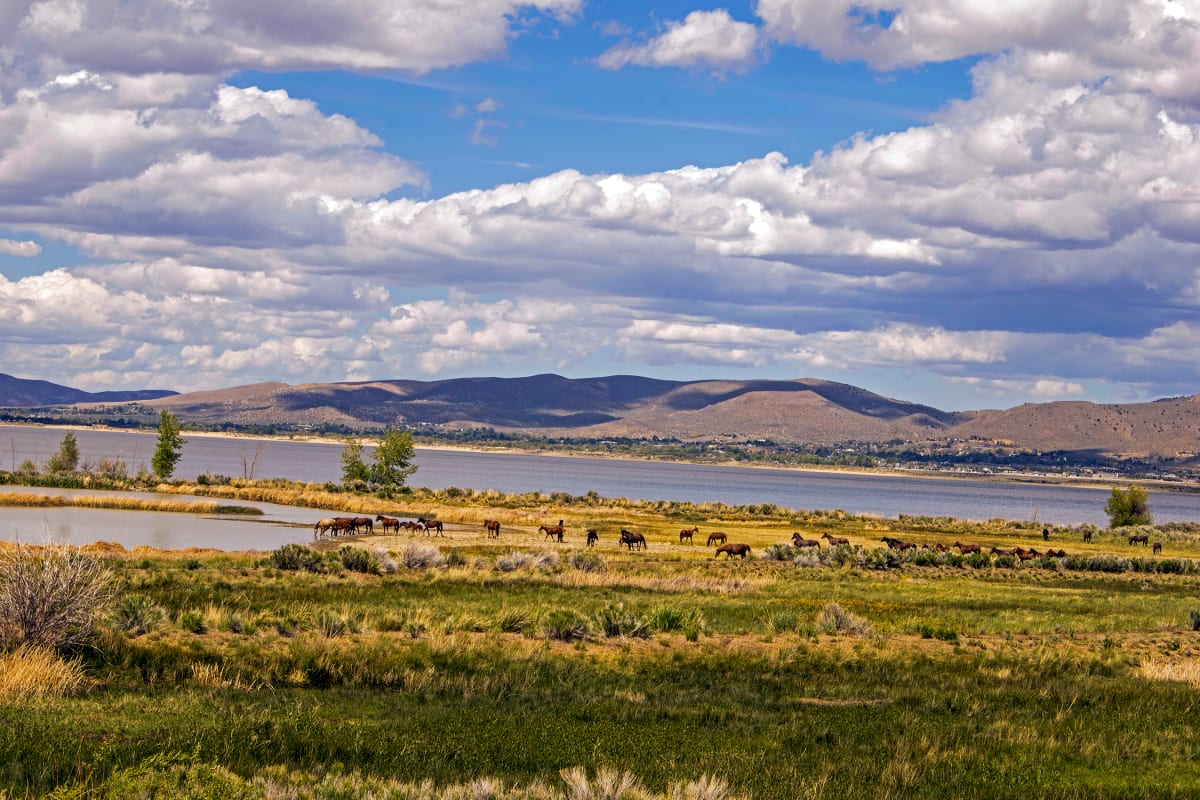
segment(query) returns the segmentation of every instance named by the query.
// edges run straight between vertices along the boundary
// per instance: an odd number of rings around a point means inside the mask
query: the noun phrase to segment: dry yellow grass
[[[1186,659],[1171,659],[1153,658],[1142,662],[1139,669],[1140,673],[1144,678],[1155,681],[1169,681],[1186,683],[1194,687],[1200,687],[1200,660],[1192,658]]]
[[[22,648],[0,656],[0,699],[9,700],[26,699],[36,697],[60,697],[75,694],[87,687],[87,680],[82,666],[77,660],[65,661],[49,650],[38,648]]]
[[[8,492],[0,494],[0,506],[27,507],[74,507],[142,511],[174,512],[212,514],[216,512],[218,504],[214,502],[202,501],[180,501],[147,499],[131,497],[105,496],[88,496],[68,497],[60,495],[46,495],[27,493]]]

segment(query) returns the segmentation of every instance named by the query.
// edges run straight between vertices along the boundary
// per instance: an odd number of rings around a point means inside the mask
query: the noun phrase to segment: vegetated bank
[[[264,554],[128,551],[97,545],[83,555],[107,571],[111,596],[87,645],[64,648],[40,663],[7,627],[0,709],[10,733],[0,747],[0,789],[14,796],[124,797],[142,795],[257,797],[753,797],[1191,797],[1200,791],[1200,745],[1189,733],[1200,692],[1200,604],[1197,529],[1179,524],[1148,529],[1161,554],[1129,541],[1129,531],[1041,525],[1003,520],[975,523],[929,517],[871,518],[826,511],[446,490],[401,492],[389,497],[235,481],[175,488],[222,497],[282,501],[284,492],[315,510],[443,519],[444,537],[424,532],[322,539]],[[707,538],[717,531],[751,548],[747,559],[716,558]],[[632,551],[617,542],[621,527],[644,533],[649,547]],[[538,530],[561,520],[567,530],[562,543]],[[489,536],[483,520],[499,521],[500,537]],[[822,546],[795,547],[792,533]],[[1028,559],[990,550],[1038,552]],[[884,537],[916,546],[891,548]]]

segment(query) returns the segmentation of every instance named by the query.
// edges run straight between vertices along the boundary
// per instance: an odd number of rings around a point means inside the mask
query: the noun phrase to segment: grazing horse
[[[377,515],[376,521],[380,522],[385,535],[390,530],[394,530],[398,533],[400,529],[400,521],[395,518],[388,517],[381,515]]]
[[[835,537],[826,532],[820,537],[827,539],[830,545],[830,546],[839,545],[849,545],[850,543],[848,538],[844,537]]]
[[[637,532],[629,531],[625,529],[621,529],[620,534],[620,543],[625,545],[632,551],[635,547],[639,550],[645,547],[648,549],[648,545],[643,534]]]
[[[1141,543],[1144,547],[1148,542],[1148,534],[1137,534],[1129,536],[1129,544]]]
[[[727,540],[727,535],[723,532],[713,532],[709,534],[707,542],[708,546],[712,546],[713,544],[718,542],[724,544]]]
[[[484,520],[483,523],[489,538],[498,538],[500,534],[500,522],[495,520]]]
[[[419,516],[418,521],[422,527],[422,530],[426,532],[436,530],[439,536],[444,536],[444,527],[442,521],[434,519],[429,519]]]
[[[916,543],[906,542],[894,537],[882,537],[880,540],[888,544],[889,549],[895,549],[903,551],[910,549],[917,549]]]
[[[964,544],[957,541],[951,546],[958,548],[961,555],[965,555],[969,553],[980,553],[981,549],[979,545],[975,544]]]
[[[744,560],[751,551],[749,544],[739,543],[731,543],[722,545],[716,549],[715,557],[719,557],[720,554],[725,553],[730,560],[735,555],[739,556]]]
[[[329,531],[335,528],[336,522],[335,518],[326,518],[318,521],[314,526],[314,532],[313,536],[315,540],[323,536]]]
[[[679,533],[679,543],[682,544],[686,539],[689,544],[693,544],[693,535],[699,532],[698,527],[694,527],[691,529],[682,529]]]
[[[1152,554],[1158,554],[1162,552],[1162,542],[1155,542],[1152,546]]]
[[[820,548],[820,544],[819,540],[809,540],[802,537],[798,532],[794,532],[792,538],[793,546],[800,548],[811,547],[815,547],[819,550]]]
[[[1082,540],[1087,543],[1091,543],[1093,534],[1091,530],[1085,530],[1082,534]]]
[[[563,542],[565,528],[562,520],[560,519],[558,524],[553,526],[541,525],[538,530],[545,534],[546,538],[556,539],[559,543]]]
[[[594,529],[588,529],[586,532],[586,545],[590,547],[591,546],[595,545],[598,540],[598,532]]]

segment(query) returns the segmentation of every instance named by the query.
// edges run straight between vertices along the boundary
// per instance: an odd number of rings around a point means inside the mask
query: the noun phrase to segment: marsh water
[[[507,492],[563,492],[577,496],[594,490],[602,496],[735,504],[768,503],[795,509],[841,509],[850,513],[894,517],[900,514],[949,516],[966,519],[1035,519],[1049,524],[1108,523],[1103,508],[1110,486],[1091,487],[790,470],[418,448],[415,461],[418,470],[409,483],[439,489],[453,486]],[[181,513],[131,512],[68,508],[0,508],[0,540],[53,538],[76,543],[105,540],[129,547],[143,545],[166,548],[211,547],[227,550],[270,550],[285,543],[311,540],[311,524],[321,515],[318,510],[245,503],[263,508],[262,517],[213,517]],[[186,441],[175,477],[190,479],[202,474],[265,478],[276,477],[318,483],[340,480],[342,447],[335,443],[185,435]],[[86,429],[74,431],[83,464],[104,458],[123,460],[131,473],[148,465],[156,444],[156,434]],[[0,425],[0,468],[13,469],[27,458],[40,466],[57,451],[66,431],[58,428]],[[1150,506],[1156,521],[1200,521],[1200,493],[1151,491]],[[64,490],[37,489],[39,493],[66,494]]]

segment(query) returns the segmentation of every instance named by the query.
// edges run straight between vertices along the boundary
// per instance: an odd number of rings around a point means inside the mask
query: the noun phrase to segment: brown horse
[[[590,547],[591,546],[595,545],[598,540],[598,534],[596,530],[592,529],[588,529],[586,532],[586,545]]]
[[[809,540],[802,537],[798,532],[794,532],[792,538],[793,546],[800,548],[815,547],[819,550],[820,548],[820,544],[819,540]]]
[[[1046,557],[1055,558],[1064,558],[1068,556],[1065,550],[1059,549],[1049,549],[1045,554]]]
[[[501,526],[499,521],[493,520],[484,520],[483,525],[489,538],[498,538],[500,534],[500,530]]]
[[[1082,534],[1082,540],[1087,543],[1091,543],[1093,534],[1091,530],[1085,530]]]
[[[1162,552],[1162,542],[1155,542],[1152,546],[1152,554],[1158,554]]]
[[[981,549],[979,545],[975,544],[964,544],[957,541],[951,546],[959,549],[961,555],[965,555],[969,553],[980,553]]]
[[[625,529],[621,529],[620,534],[620,542],[628,547],[632,551],[636,546],[639,550],[645,547],[648,549],[648,545],[643,534],[637,532],[629,531]]]
[[[1144,546],[1148,544],[1148,534],[1137,534],[1129,536],[1129,544],[1141,543]]]
[[[882,537],[880,540],[888,544],[889,549],[895,549],[903,551],[910,549],[917,549],[916,543],[906,542],[894,537]]]
[[[720,554],[725,553],[729,559],[736,555],[741,557],[744,560],[751,551],[750,545],[742,543],[731,543],[722,545],[716,549],[715,557],[719,557]]]
[[[545,534],[546,538],[556,539],[560,544],[563,540],[565,529],[562,519],[558,525],[551,526],[541,525],[538,530]]]
[[[385,534],[390,530],[394,530],[398,533],[400,529],[400,521],[395,518],[388,517],[381,515],[377,515],[376,521],[381,523],[382,528]]]
[[[407,530],[418,531],[424,530],[424,527],[421,523],[409,520],[405,520],[400,525]]]
[[[1003,550],[996,547],[992,547],[990,551],[991,554],[1002,556],[1016,556],[1017,554],[1016,549],[1009,549]]]
[[[694,527],[691,529],[682,529],[679,533],[679,543],[682,544],[686,540],[689,544],[693,544],[693,535],[699,532],[698,527]]]
[[[361,530],[365,530],[367,534],[373,533],[373,528],[374,520],[369,517],[355,517],[352,521],[352,532],[357,533]]]
[[[1041,555],[1039,552],[1031,548],[1027,550],[1020,547],[1015,547],[1015,553],[1020,560],[1025,561],[1040,557]]]
[[[430,519],[419,517],[418,522],[422,527],[423,531],[428,532],[436,530],[439,536],[444,536],[444,528],[442,520]]]
[[[835,537],[826,532],[821,537],[828,540],[830,546],[839,545],[849,545],[850,543],[849,539],[845,537]]]
[[[715,543],[720,543],[724,544],[727,540],[726,533],[717,531],[710,533],[707,540],[707,545],[711,546]]]

